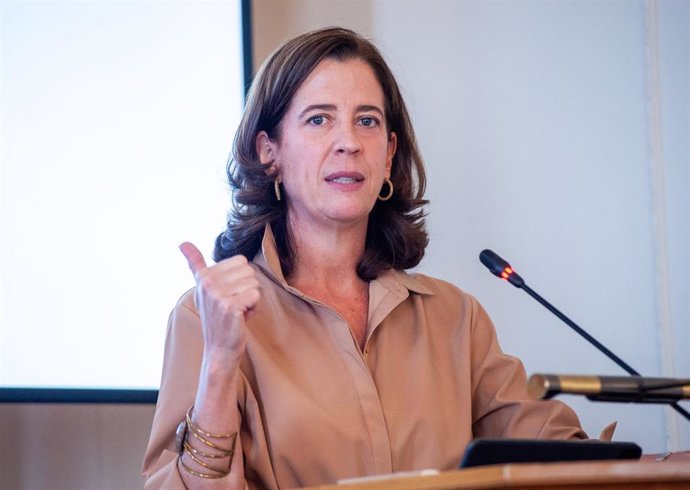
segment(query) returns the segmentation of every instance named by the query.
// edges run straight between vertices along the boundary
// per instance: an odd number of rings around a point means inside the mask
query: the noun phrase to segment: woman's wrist
[[[239,350],[206,346],[203,351],[201,367],[201,376],[224,377],[232,377],[239,368],[242,357],[244,353],[244,349]]]
[[[202,360],[197,396],[195,402],[196,409],[204,409],[207,407],[227,407],[229,403],[234,404],[237,394],[237,385],[240,361],[239,357],[234,359],[228,355],[227,351],[217,352],[213,352],[205,351]]]

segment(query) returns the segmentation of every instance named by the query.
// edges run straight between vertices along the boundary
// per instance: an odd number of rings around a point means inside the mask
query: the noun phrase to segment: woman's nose
[[[335,152],[343,154],[350,154],[355,153],[361,150],[361,143],[356,132],[356,128],[349,124],[340,124],[336,133]]]

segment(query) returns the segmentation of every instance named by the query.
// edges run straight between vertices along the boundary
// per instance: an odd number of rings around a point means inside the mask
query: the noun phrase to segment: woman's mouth
[[[343,184],[352,184],[364,181],[364,176],[357,172],[337,172],[327,176],[325,180],[330,183]]]

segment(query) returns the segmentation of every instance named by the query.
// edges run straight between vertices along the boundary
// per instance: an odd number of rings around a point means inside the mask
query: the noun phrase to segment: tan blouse
[[[267,227],[261,251],[254,259],[263,294],[248,322],[247,350],[241,369],[237,403],[242,419],[239,439],[245,461],[245,479],[247,488],[288,488],[331,483],[344,478],[430,468],[445,470],[456,468],[469,441],[476,437],[553,438],[586,437],[573,410],[558,401],[532,401],[527,397],[525,371],[520,361],[501,352],[491,320],[475,298],[446,282],[419,274],[389,271],[370,283],[367,341],[362,352],[346,323],[332,308],[310,298],[288,285],[282,274],[273,235]],[[174,432],[196,396],[203,342],[192,290],[182,297],[170,316],[160,392],[143,470],[149,488],[184,488],[176,466],[178,450]]]

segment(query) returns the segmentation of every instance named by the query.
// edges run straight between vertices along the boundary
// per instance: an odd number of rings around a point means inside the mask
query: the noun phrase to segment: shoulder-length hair
[[[424,167],[408,112],[394,77],[377,48],[370,42],[354,32],[343,28],[326,28],[303,34],[285,43],[265,61],[252,83],[244,113],[234,140],[233,153],[226,167],[235,205],[229,214],[226,230],[217,237],[214,253],[216,262],[239,253],[251,260],[260,249],[265,225],[270,222],[274,233],[284,275],[289,277],[294,263],[294,248],[291,241],[285,202],[276,200],[274,189],[275,174],[270,171],[271,163],[261,164],[256,147],[256,135],[264,130],[272,140],[280,137],[280,124],[297,90],[319,63],[327,58],[343,61],[354,59],[366,62],[372,69],[383,90],[387,131],[397,134],[397,149],[392,164],[391,179],[394,189],[393,197],[386,201],[377,200],[369,217],[365,248],[357,268],[358,277],[368,281],[375,278],[386,269],[406,269],[416,266],[422,258],[428,242],[423,207],[428,201],[423,199],[426,182]]]

